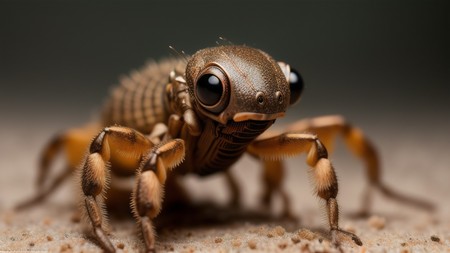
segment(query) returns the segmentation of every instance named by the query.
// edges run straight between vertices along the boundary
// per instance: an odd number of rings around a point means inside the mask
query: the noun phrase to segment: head
[[[267,54],[260,50],[244,46],[220,46],[201,50],[194,54],[187,64],[186,79],[191,97],[197,110],[203,115],[224,124],[231,120],[237,122],[249,120],[272,120],[284,116],[287,107],[299,100],[303,87],[301,76],[288,65],[274,60]]]

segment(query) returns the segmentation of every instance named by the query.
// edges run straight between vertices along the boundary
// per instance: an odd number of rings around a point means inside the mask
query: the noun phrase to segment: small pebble
[[[287,242],[280,242],[278,245],[278,246],[280,249],[284,249],[287,248],[288,244]]]
[[[386,219],[382,217],[377,216],[373,215],[375,216],[371,216],[368,221],[368,224],[373,228],[380,230],[384,228],[386,223]]]
[[[126,248],[125,247],[124,243],[118,243],[117,246],[117,248],[122,249]]]
[[[218,237],[214,239],[214,242],[217,243],[222,243],[223,241],[223,239],[219,237]]]
[[[309,249],[309,243],[304,243],[306,244],[301,245],[301,252],[310,252]]]
[[[250,249],[256,249],[257,245],[257,242],[253,239],[252,239],[248,241],[248,245]]]
[[[47,236],[46,239],[47,237],[47,241],[53,241],[53,237],[51,236]]]
[[[299,243],[301,240],[299,236],[297,235],[293,235],[295,236],[291,237],[292,242],[295,244]]]
[[[174,246],[172,245],[166,245],[164,248],[168,251],[174,251]]]
[[[286,231],[285,228],[284,228],[280,226],[276,226],[273,230],[272,228],[272,232],[276,235],[278,236],[282,236],[284,235]]]
[[[433,241],[436,242],[440,242],[440,238],[438,236],[434,235],[433,235],[429,238]]]
[[[305,229],[300,229],[297,233],[297,234],[301,239],[312,240],[316,239],[318,236],[316,234],[309,230]]]
[[[29,245],[30,247],[34,247],[35,245],[35,243],[34,242],[30,242]]]

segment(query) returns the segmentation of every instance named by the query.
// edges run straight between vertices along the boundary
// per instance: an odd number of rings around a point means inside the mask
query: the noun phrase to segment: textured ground
[[[365,184],[361,163],[344,150],[343,145],[338,145],[338,151],[333,157],[340,181],[339,199],[341,207],[341,226],[358,234],[364,242],[364,247],[358,247],[350,243],[343,246],[344,252],[450,252],[450,203],[448,195],[450,191],[448,166],[450,159],[446,153],[450,147],[447,140],[438,131],[426,137],[416,136],[413,131],[393,131],[389,133],[374,132],[373,137],[380,148],[385,172],[383,177],[388,184],[404,193],[426,199],[436,204],[437,211],[430,213],[393,202],[376,193],[372,217],[359,219],[351,217],[351,213],[357,210],[361,202],[361,194]],[[287,220],[276,219],[280,201],[275,201],[272,212],[258,208],[258,197],[261,189],[259,184],[260,170],[254,161],[247,157],[234,167],[233,171],[242,187],[242,208],[227,208],[228,193],[222,176],[214,176],[206,180],[189,177],[185,182],[195,199],[204,204],[164,217],[160,221],[157,249],[161,252],[169,251],[182,252],[300,252],[334,252],[327,239],[313,238],[326,232],[327,226],[322,203],[312,193],[313,186],[308,179],[307,167],[303,163],[303,157],[288,160],[288,174],[286,187],[293,201],[293,211],[300,219],[299,225]],[[2,143],[1,147],[0,208],[0,251],[45,252],[100,252],[99,248],[84,231],[83,225],[72,220],[74,199],[68,183],[47,201],[32,209],[19,213],[11,211],[14,204],[32,194],[36,160],[39,150],[52,133],[52,129],[38,127],[31,133],[20,127],[2,126],[9,128],[0,132]],[[120,252],[135,252],[142,247],[133,219],[113,216],[111,221],[112,229],[112,240]]]

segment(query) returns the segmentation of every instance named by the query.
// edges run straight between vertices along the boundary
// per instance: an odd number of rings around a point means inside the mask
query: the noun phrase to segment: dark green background
[[[174,2],[168,1],[0,1],[0,108],[2,128],[29,124],[42,126],[54,121],[54,128],[67,127],[87,121],[99,110],[109,90],[119,76],[141,66],[146,60],[170,55],[169,45],[192,54],[199,49],[214,45],[220,35],[237,44],[245,44],[263,49],[277,59],[285,61],[296,67],[303,74],[307,87],[303,100],[288,114],[294,118],[333,113],[341,113],[366,128],[381,129],[391,126],[413,128],[417,124],[432,122],[436,128],[450,125],[450,73],[449,6],[446,1],[275,1],[269,2],[249,1],[245,2],[215,1]]]

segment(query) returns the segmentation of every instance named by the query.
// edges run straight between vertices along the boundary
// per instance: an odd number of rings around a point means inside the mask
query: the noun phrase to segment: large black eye
[[[196,92],[197,92],[197,96],[201,103],[208,106],[212,106],[218,103],[220,100],[222,96],[223,92],[223,86],[221,81],[218,77],[213,74],[204,74],[198,79],[197,83]]]
[[[301,95],[304,88],[304,85],[303,80],[300,74],[295,70],[291,68],[290,71],[289,77],[290,93],[290,103],[291,105],[298,101]]]
[[[196,81],[195,86],[195,95],[198,101],[202,107],[214,113],[219,113],[223,111],[228,104],[229,96],[229,83],[228,79],[226,75],[219,66],[212,65],[206,68],[200,73],[199,77]]]

